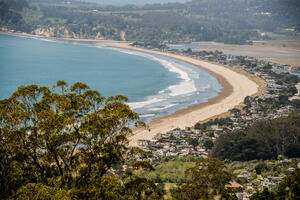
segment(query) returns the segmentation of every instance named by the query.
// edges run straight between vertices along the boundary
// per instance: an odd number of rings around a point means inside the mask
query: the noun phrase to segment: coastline
[[[170,58],[179,60],[196,66],[206,71],[216,78],[223,87],[219,95],[208,100],[208,102],[192,105],[185,109],[179,110],[173,114],[158,118],[153,119],[151,123],[148,124],[150,131],[143,129],[134,129],[132,138],[130,136],[130,146],[137,146],[140,139],[152,139],[157,133],[169,131],[175,128],[179,128],[183,129],[186,127],[190,127],[196,124],[197,122],[202,121],[227,113],[231,109],[241,104],[246,96],[255,96],[260,94],[263,92],[265,85],[263,81],[259,82],[259,78],[251,75],[246,72],[239,70],[235,70],[219,64],[211,63],[199,60],[189,57],[162,52],[139,48],[130,46],[128,43],[120,42],[106,42],[104,41],[100,44],[111,47],[120,48],[168,57]]]
[[[8,32],[0,31],[0,34],[9,35],[13,36],[26,37],[42,39],[47,39],[61,41],[70,41],[93,42],[99,42],[104,41],[108,42],[109,41],[114,42],[116,41],[110,40],[102,40],[88,39],[84,39],[68,38],[63,38],[49,37],[36,35],[25,33],[12,32]]]
[[[222,116],[231,109],[241,104],[246,96],[255,96],[260,94],[264,89],[263,80],[259,80],[259,78],[240,70],[236,70],[219,64],[206,62],[189,57],[151,50],[134,47],[131,46],[126,42],[107,40],[78,39],[66,38],[51,38],[21,33],[0,32],[2,34],[43,39],[48,39],[69,41],[95,42],[110,47],[125,49],[167,57],[185,62],[198,67],[206,71],[217,79],[222,86],[223,87],[221,91],[217,96],[210,99],[206,102],[199,104],[192,105],[185,109],[179,110],[170,115],[154,119],[148,125],[151,131],[143,129],[134,129],[133,131],[134,135],[130,139],[130,146],[136,146],[139,139],[152,139],[157,133],[169,131],[175,128],[179,128],[183,129],[186,127],[191,127],[200,121],[204,121],[218,116]]]

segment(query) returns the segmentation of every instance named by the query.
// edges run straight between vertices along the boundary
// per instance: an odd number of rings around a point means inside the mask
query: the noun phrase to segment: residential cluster
[[[151,140],[140,140],[138,145],[147,152],[151,152],[150,157],[152,160],[161,156],[177,156],[196,155],[206,157],[216,138],[221,134],[227,130],[238,130],[247,127],[255,121],[264,118],[275,118],[288,115],[291,111],[300,111],[299,84],[299,79],[297,76],[281,72],[276,69],[285,67],[280,65],[256,59],[252,57],[228,55],[218,51],[198,51],[194,52],[190,49],[186,50],[180,50],[166,49],[161,46],[156,47],[150,46],[145,47],[156,50],[161,49],[170,53],[174,53],[212,62],[216,62],[239,70],[243,70],[249,73],[259,77],[265,81],[266,85],[264,91],[258,96],[251,97],[249,96],[245,98],[243,106],[230,110],[230,114],[225,118],[211,120],[205,123],[198,123],[193,127],[188,127],[184,130],[177,129],[164,133],[159,133]],[[136,43],[132,45],[143,47]]]
[[[218,51],[198,51],[194,52],[190,49],[186,50],[180,50],[168,49],[163,46],[143,46],[135,44],[135,46],[177,54],[217,63],[239,70],[243,70],[264,80],[263,90],[258,96],[246,97],[242,105],[231,110],[227,115],[201,123],[197,123],[194,127],[187,127],[183,130],[177,129],[163,133],[159,133],[151,140],[139,140],[138,144],[143,150],[147,152],[151,160],[158,160],[163,157],[173,156],[177,156],[181,157],[191,155],[207,157],[216,139],[222,134],[228,130],[239,130],[251,125],[254,121],[265,118],[277,118],[281,116],[286,116],[291,112],[300,112],[300,90],[299,77],[290,74],[281,72],[280,70],[289,70],[298,71],[300,67],[295,67],[287,65],[281,65],[256,59],[252,57],[228,55]],[[233,171],[237,178],[237,182],[233,182],[225,187],[233,189],[239,199],[248,199],[253,193],[266,187],[271,190],[275,188],[283,179],[287,175],[295,170],[295,166],[291,167],[292,160],[283,160],[279,161],[269,161],[268,165],[280,170],[269,170],[270,174],[256,170],[242,167]]]
[[[241,163],[234,163],[229,167],[233,170],[233,174],[237,177],[235,181],[225,186],[226,187],[232,189],[235,193],[238,199],[247,199],[258,190],[260,191],[266,188],[273,190],[283,181],[286,176],[288,176],[298,168],[300,167],[299,159],[284,159],[280,160],[260,161],[251,161],[245,166],[240,166]]]

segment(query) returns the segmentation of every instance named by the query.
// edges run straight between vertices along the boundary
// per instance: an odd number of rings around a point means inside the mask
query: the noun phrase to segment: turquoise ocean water
[[[51,86],[55,84],[57,80],[64,80],[71,84],[80,81],[88,84],[91,88],[99,91],[104,97],[120,94],[126,95],[129,99],[129,104],[135,111],[139,113],[141,118],[147,122],[154,118],[171,114],[178,110],[185,108],[193,104],[205,102],[210,98],[217,96],[222,87],[217,80],[206,72],[196,67],[183,62],[164,57],[126,50],[110,48],[94,43],[72,42],[62,41],[44,40],[27,37],[19,37],[0,34],[0,99],[8,98],[20,85],[36,84],[46,86]]]

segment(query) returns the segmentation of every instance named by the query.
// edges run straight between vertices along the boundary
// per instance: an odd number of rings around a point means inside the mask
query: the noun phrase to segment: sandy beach
[[[208,100],[208,102],[196,105],[193,105],[186,109],[180,110],[171,115],[160,118],[153,119],[149,125],[150,131],[143,129],[135,129],[134,134],[130,139],[130,146],[136,146],[139,139],[152,139],[157,133],[169,131],[175,128],[183,128],[192,126],[196,123],[221,114],[224,113],[238,105],[242,102],[246,96],[252,96],[258,92],[259,85],[245,75],[232,70],[224,66],[203,61],[184,56],[149,50],[130,46],[128,43],[112,42],[103,42],[102,44],[112,47],[129,49],[131,50],[164,56],[183,61],[201,68],[205,70],[215,77],[223,87],[222,91],[218,96]]]
[[[240,72],[221,65],[203,61],[189,57],[151,50],[130,46],[129,43],[109,40],[72,39],[68,38],[52,38],[42,37],[34,35],[21,33],[13,33],[1,32],[5,34],[20,36],[59,40],[79,41],[88,42],[96,42],[106,46],[126,49],[164,56],[183,61],[198,67],[208,72],[217,79],[223,88],[219,95],[208,100],[207,102],[191,106],[185,109],[177,111],[177,112],[171,115],[159,118],[153,119],[149,125],[150,131],[145,129],[134,129],[134,134],[130,139],[130,146],[136,146],[139,139],[152,139],[157,133],[169,131],[176,128],[184,129],[186,127],[190,127],[196,124],[197,122],[206,120],[215,116],[217,116],[227,112],[236,106],[241,104],[246,96],[252,96],[261,92],[263,87],[264,87],[261,79],[250,77],[250,75],[243,71]]]

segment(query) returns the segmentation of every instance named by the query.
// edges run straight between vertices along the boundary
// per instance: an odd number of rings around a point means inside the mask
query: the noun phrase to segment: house
[[[230,182],[230,184],[225,185],[225,188],[232,191],[236,193],[239,192],[243,192],[244,188],[242,185],[236,182]]]
[[[138,140],[138,145],[140,146],[144,146],[148,145],[148,141],[146,140],[140,139],[142,140]]]
[[[295,170],[295,168],[288,168],[289,173],[290,172],[294,172]]]
[[[241,178],[246,178],[247,179],[251,177],[250,173],[246,171],[243,171],[236,177]]]
[[[266,187],[271,190],[275,189],[278,184],[282,182],[283,178],[281,177],[274,177],[268,176],[267,179],[266,177],[262,183],[262,186]]]

